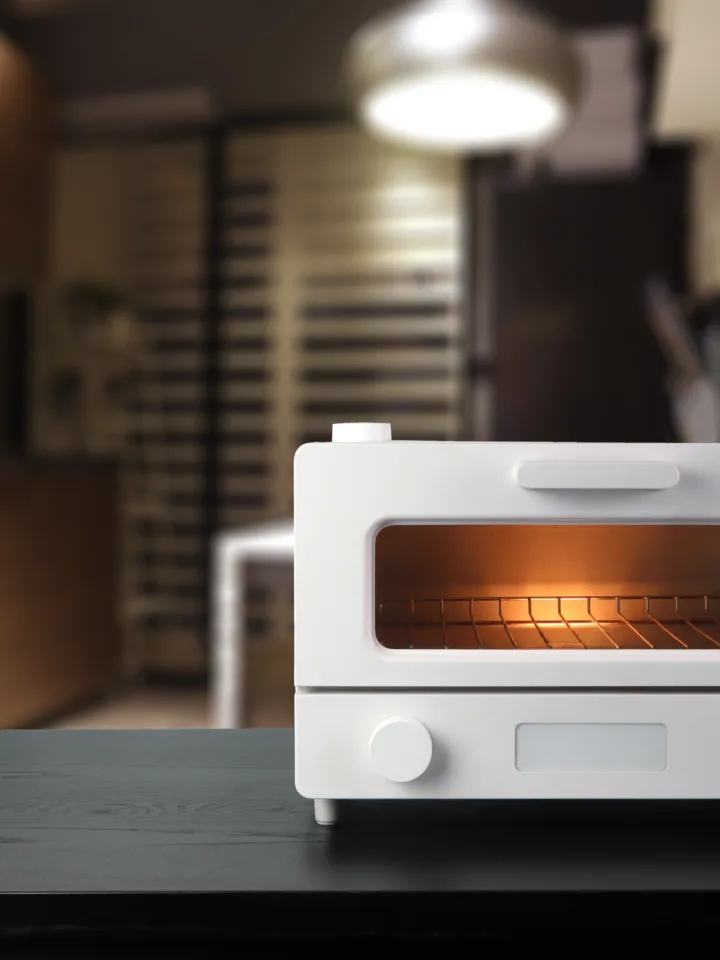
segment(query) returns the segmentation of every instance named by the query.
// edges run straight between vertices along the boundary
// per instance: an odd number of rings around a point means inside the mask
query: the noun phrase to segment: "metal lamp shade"
[[[346,66],[348,77],[363,123],[381,137],[400,143],[438,151],[480,152],[532,147],[550,140],[562,130],[572,115],[579,94],[580,72],[577,56],[569,39],[557,26],[534,12],[509,0],[414,0],[369,23],[356,34],[349,47]]]

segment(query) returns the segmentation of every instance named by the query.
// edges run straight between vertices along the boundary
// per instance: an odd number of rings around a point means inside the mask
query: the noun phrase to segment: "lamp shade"
[[[577,56],[569,38],[554,23],[511,0],[413,0],[368,23],[353,36],[347,54],[346,71],[363,123],[377,134],[391,141],[439,151],[464,152],[496,151],[540,145],[556,136],[570,120],[580,88],[580,71]]]

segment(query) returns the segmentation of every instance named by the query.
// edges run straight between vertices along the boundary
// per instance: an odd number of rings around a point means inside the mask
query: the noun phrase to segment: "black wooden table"
[[[15,938],[40,934],[267,938],[312,935],[468,934],[505,939],[553,935],[642,935],[652,928],[663,937],[720,927],[720,804],[495,804],[353,803],[341,805],[339,825],[331,829],[315,826],[311,803],[295,794],[291,731],[0,732],[0,932]]]

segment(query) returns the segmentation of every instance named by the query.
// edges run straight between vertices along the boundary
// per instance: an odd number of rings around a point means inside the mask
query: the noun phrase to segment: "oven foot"
[[[314,811],[317,824],[322,825],[332,825],[336,822],[337,816],[336,802],[334,800],[320,799],[314,799]]]

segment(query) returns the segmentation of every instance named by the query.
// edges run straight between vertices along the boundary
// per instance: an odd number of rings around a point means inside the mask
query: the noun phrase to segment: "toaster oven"
[[[295,462],[295,762],[297,791],[314,801],[317,822],[333,823],[338,799],[720,798],[720,445],[451,442],[396,441],[387,424],[338,424],[330,441],[300,447]]]

